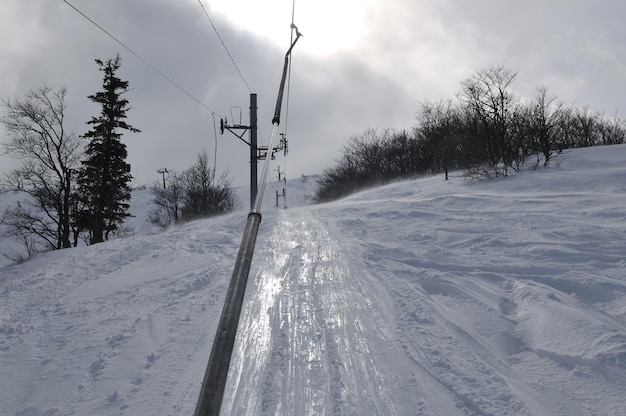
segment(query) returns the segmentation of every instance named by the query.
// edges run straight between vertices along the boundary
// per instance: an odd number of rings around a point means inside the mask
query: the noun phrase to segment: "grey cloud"
[[[480,68],[502,64],[519,71],[518,86],[525,93],[542,84],[561,99],[590,105],[591,109],[625,114],[626,62],[623,41],[626,37],[621,19],[626,7],[619,1],[553,1],[506,2],[486,0],[468,2],[450,1],[400,0],[377,3],[367,16],[367,26],[354,49],[317,56],[306,52],[307,34],[294,49],[288,120],[284,112],[280,131],[287,127],[291,146],[287,166],[289,177],[320,172],[331,164],[347,138],[371,127],[409,128],[413,124],[417,101],[452,98],[461,80]],[[119,51],[123,60],[120,73],[131,85],[129,121],[143,132],[124,136],[137,185],[158,180],[157,168],[184,170],[204,147],[212,156],[215,145],[212,114],[192,100],[62,2],[9,0],[0,34],[13,40],[0,48],[0,97],[19,96],[45,82],[51,85],[67,85],[69,94],[68,124],[80,134],[86,131],[85,123],[98,109],[85,98],[100,88],[101,76],[93,59],[107,59]],[[73,0],[78,7],[213,111],[230,119],[230,106],[240,106],[247,124],[249,94],[196,1],[111,0],[104,2]],[[287,43],[279,45],[238,26],[204,4],[253,92],[258,94],[261,140],[267,143]],[[247,147],[227,134],[217,137],[218,171],[229,169],[235,184],[247,184],[249,167]],[[2,171],[13,163],[2,157]]]

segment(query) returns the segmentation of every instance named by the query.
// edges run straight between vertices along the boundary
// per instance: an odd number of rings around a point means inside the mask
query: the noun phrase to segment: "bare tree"
[[[458,111],[453,105],[451,100],[441,100],[435,103],[425,102],[420,103],[417,119],[419,126],[419,130],[432,150],[433,156],[433,170],[438,171],[444,170],[445,175],[447,181],[450,168],[458,167],[459,156],[456,151],[460,146],[460,123]]]
[[[623,119],[615,115],[611,120],[603,114],[598,116],[599,120],[598,121],[597,131],[599,136],[600,145],[611,145],[624,143],[626,138],[626,124]]]
[[[172,224],[223,214],[237,208],[236,200],[228,179],[228,172],[223,173],[220,177],[216,178],[214,169],[210,167],[208,154],[205,150],[197,155],[196,163],[181,173],[170,171],[167,188],[156,185],[150,188],[154,196],[153,200],[154,206],[149,215],[149,219],[152,224],[165,228]]]
[[[21,161],[21,166],[7,175],[4,182],[8,188],[26,193],[30,196],[29,200],[8,210],[4,216],[4,223],[15,236],[25,233],[39,237],[39,244],[28,243],[25,247],[29,253],[35,246],[39,250],[51,250],[71,247],[71,217],[73,173],[77,169],[82,152],[78,137],[72,132],[67,132],[64,125],[67,89],[63,87],[55,89],[45,85],[37,89],[31,90],[21,99],[6,99],[2,101],[4,112],[0,120],[7,131],[9,140],[3,145],[6,154]],[[18,239],[26,242],[23,236]]]
[[[562,106],[555,104],[556,97],[552,95],[548,95],[546,87],[538,87],[536,91],[534,98],[531,104],[531,112],[530,127],[535,139],[537,148],[544,158],[544,165],[548,165],[554,153],[555,149],[556,135],[555,131],[562,112]]]
[[[156,184],[150,188],[151,191],[154,196],[153,200],[154,206],[149,213],[148,217],[151,223],[161,228],[165,228],[172,224],[176,224],[180,221],[181,215],[182,201],[183,193],[181,175],[174,171],[170,171],[168,177],[168,185],[167,187]]]
[[[579,106],[574,108],[573,113],[574,117],[575,135],[576,135],[575,142],[575,147],[591,147],[598,144],[598,117],[595,116],[588,107]]]
[[[228,172],[223,173],[219,178],[215,178],[215,170],[210,167],[208,154],[205,149],[203,152],[198,154],[194,165],[183,173],[181,179],[183,191],[181,212],[182,220],[187,221],[222,214],[230,211],[236,207],[234,196],[228,178]]]
[[[0,224],[5,226],[6,229],[0,239],[9,238],[16,242],[18,246],[15,246],[8,251],[2,253],[5,258],[16,263],[21,263],[27,260],[31,256],[35,254],[53,249],[54,240],[54,235],[50,235],[50,225],[43,216],[32,213],[33,207],[25,206],[18,202],[16,205],[7,207],[2,214],[0,220]]]
[[[518,99],[510,90],[511,85],[517,77],[517,73],[503,67],[499,66],[483,70],[478,72],[462,82],[458,97],[462,104],[466,106],[468,110],[476,116],[479,123],[480,130],[479,134],[484,143],[489,163],[497,176],[499,174],[507,175],[508,168],[512,167],[516,152],[511,146],[509,137],[511,122]]]

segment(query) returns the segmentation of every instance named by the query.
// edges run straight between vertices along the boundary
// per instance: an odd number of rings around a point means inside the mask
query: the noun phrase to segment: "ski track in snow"
[[[240,327],[237,348],[227,390],[235,392],[225,399],[227,405],[224,414],[253,415],[332,415],[405,414],[406,409],[399,413],[397,409],[415,407],[401,402],[396,384],[400,368],[390,368],[383,356],[393,350],[376,297],[381,286],[360,270],[351,270],[342,250],[323,225],[301,212],[281,212],[270,239],[270,245],[261,250],[264,259],[249,293]]]

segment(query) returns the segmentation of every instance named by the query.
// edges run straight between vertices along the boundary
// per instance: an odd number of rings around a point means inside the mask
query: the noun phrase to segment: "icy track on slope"
[[[345,255],[322,224],[300,212],[281,212],[280,219],[271,236],[271,242],[258,257],[265,259],[258,273],[257,290],[251,290],[239,331],[239,343],[234,358],[236,365],[232,370],[227,391],[234,391],[226,400],[226,414],[248,415],[405,414],[412,404],[403,402],[397,383],[402,368],[391,368],[384,356],[390,353],[392,338],[387,331],[381,311],[385,309],[376,298],[383,288],[367,274],[349,268]]]

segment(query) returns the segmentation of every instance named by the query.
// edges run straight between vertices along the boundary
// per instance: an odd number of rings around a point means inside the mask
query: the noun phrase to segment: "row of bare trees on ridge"
[[[380,130],[370,129],[348,140],[334,166],[325,170],[319,180],[315,198],[319,202],[337,199],[363,188],[388,182],[395,179],[424,174],[445,173],[446,180],[450,170],[463,170],[467,177],[495,177],[508,175],[523,168],[549,164],[557,153],[570,148],[626,143],[626,122],[618,116],[610,117],[590,111],[587,107],[561,104],[545,87],[538,87],[531,98],[524,100],[511,89],[518,73],[501,66],[479,71],[462,81],[455,100],[450,99],[420,103],[415,127],[410,131]]]

